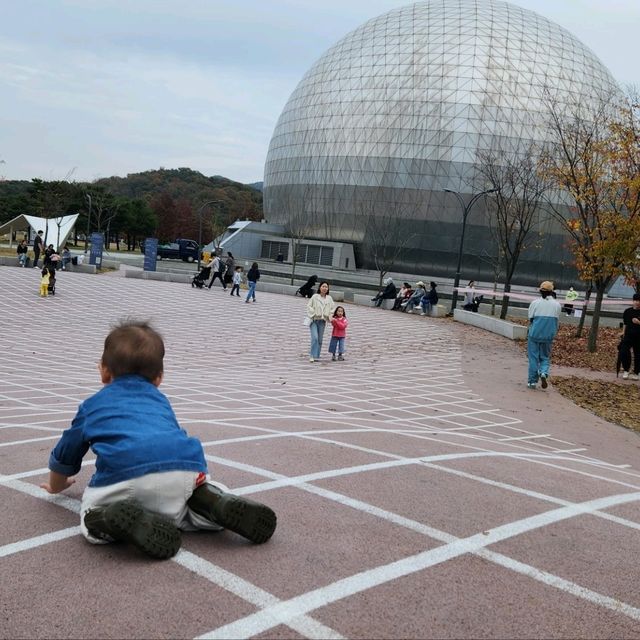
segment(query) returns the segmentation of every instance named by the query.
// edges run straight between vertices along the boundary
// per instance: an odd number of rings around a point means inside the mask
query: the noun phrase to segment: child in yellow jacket
[[[50,275],[49,271],[46,266],[42,271],[42,277],[40,283],[40,297],[44,297],[48,296],[48,290],[50,279]]]

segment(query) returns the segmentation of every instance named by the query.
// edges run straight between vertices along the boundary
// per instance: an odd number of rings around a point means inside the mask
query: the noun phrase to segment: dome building
[[[461,234],[462,208],[457,196],[444,190],[457,191],[465,203],[485,187],[478,186],[477,165],[479,154],[520,152],[550,139],[545,95],[560,105],[590,104],[602,96],[620,91],[614,79],[597,57],[568,31],[533,12],[499,0],[431,0],[396,9],[367,22],[331,47],[308,71],[290,97],[275,127],[266,160],[264,183],[264,210],[269,222],[288,225],[299,234],[310,238],[355,243],[358,267],[375,268],[372,257],[366,250],[372,219],[390,223],[389,243],[403,239],[402,251],[394,263],[395,270],[453,277]],[[535,231],[544,240],[522,255],[515,279],[523,282],[553,278],[559,281],[574,277],[563,234],[541,213]],[[491,279],[491,267],[484,257],[493,250],[485,198],[479,198],[468,216],[463,278]]]

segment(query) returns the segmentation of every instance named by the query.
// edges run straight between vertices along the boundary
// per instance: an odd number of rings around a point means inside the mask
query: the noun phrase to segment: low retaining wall
[[[174,273],[159,271],[145,271],[129,269],[124,272],[125,277],[129,278],[184,283],[191,283],[193,277],[197,273]],[[300,286],[268,282],[259,281],[256,289],[258,293],[263,292],[294,296]],[[344,300],[344,292],[333,290],[329,293],[336,302],[340,302]],[[215,281],[214,288],[220,288],[219,282]],[[231,284],[226,286],[230,288]]]
[[[456,308],[454,311],[454,320],[460,322],[478,327],[513,340],[525,340],[527,336],[527,327],[489,316]]]
[[[124,271],[124,276],[128,278],[133,278],[149,280],[184,283],[191,283],[194,274],[182,273],[174,273],[154,271],[145,271],[128,269]]]
[[[354,304],[358,304],[360,305],[373,307],[376,305],[372,300],[372,296],[364,294],[353,294],[353,300]],[[382,303],[380,308],[388,310],[393,309],[394,299],[384,299]]]
[[[77,265],[68,264],[65,270],[71,272],[88,273],[95,274],[97,271],[96,266],[87,264]],[[21,268],[16,258],[8,256],[0,256],[0,265]],[[38,267],[41,270],[43,266],[42,260],[39,260]],[[29,266],[24,268],[32,268],[32,263],[30,262]]]
[[[360,305],[373,307],[374,303],[369,295],[361,294],[353,294],[353,303]],[[446,317],[447,313],[447,308],[443,305],[439,304],[430,308],[429,315],[431,317]],[[393,308],[394,300],[390,299],[384,299],[380,308],[390,310]],[[414,313],[421,313],[421,308],[419,305],[415,307]]]

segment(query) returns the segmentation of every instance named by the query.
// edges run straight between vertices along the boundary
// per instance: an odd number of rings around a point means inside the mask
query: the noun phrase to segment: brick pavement
[[[523,358],[500,339],[444,321],[346,305],[350,324],[346,362],[307,362],[308,331],[302,324],[303,300],[257,292],[258,303],[247,304],[217,289],[201,291],[179,284],[67,273],[60,275],[56,297],[38,299],[38,270],[0,269],[0,492],[4,506],[0,551],[2,571],[0,637],[640,637],[640,595],[637,566],[640,486],[636,435],[603,424],[556,395],[525,391]],[[212,474],[237,492],[270,503],[279,514],[279,527],[269,544],[253,548],[231,534],[185,534],[182,551],[171,562],[155,563],[114,545],[94,549],[80,538],[77,525],[79,498],[93,466],[89,455],[75,485],[62,496],[49,496],[37,487],[45,475],[48,452],[75,413],[78,403],[100,387],[96,366],[109,324],[128,315],[152,320],[165,336],[167,351],[163,386],[183,427],[203,440]]]

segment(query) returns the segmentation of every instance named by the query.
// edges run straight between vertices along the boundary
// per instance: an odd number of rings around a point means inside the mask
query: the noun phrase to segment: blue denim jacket
[[[96,471],[88,485],[97,488],[156,472],[182,470],[208,473],[201,442],[197,439],[189,436],[179,425],[168,400],[154,385],[139,375],[127,375],[116,379],[81,404],[70,428],[65,431],[50,456],[49,469],[68,477],[80,472],[82,458],[90,448],[96,456]]]

